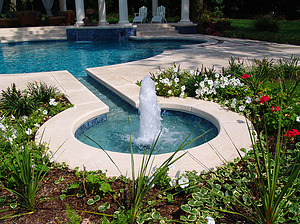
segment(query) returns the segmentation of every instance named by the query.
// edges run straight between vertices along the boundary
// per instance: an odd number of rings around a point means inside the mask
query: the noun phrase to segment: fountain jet
[[[139,103],[140,119],[140,125],[139,129],[138,142],[141,144],[151,144],[157,137],[161,129],[161,109],[157,102],[157,98],[155,90],[155,84],[149,75],[142,80],[141,87],[139,97],[140,105]]]

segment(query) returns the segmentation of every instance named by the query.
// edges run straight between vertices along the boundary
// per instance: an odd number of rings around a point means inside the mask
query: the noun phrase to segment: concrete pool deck
[[[154,57],[138,61],[108,66],[87,69],[87,73],[134,106],[138,107],[138,99],[139,87],[134,83],[152,72],[157,71],[159,65],[162,68],[168,67],[174,63],[180,64],[183,69],[193,69],[213,66],[218,70],[227,66],[231,56],[247,59],[260,58],[290,58],[291,55],[300,58],[300,46],[285,45],[256,41],[198,35],[180,35],[180,37],[195,39],[199,38],[208,40],[207,44],[189,46],[184,49],[168,51]],[[86,145],[77,140],[74,136],[76,129],[86,121],[101,114],[108,112],[109,108],[67,71],[60,71],[56,72],[48,72],[21,74],[0,74],[0,91],[15,83],[20,88],[25,88],[28,82],[37,81],[43,81],[48,84],[55,85],[66,95],[74,106],[49,120],[41,127],[40,131],[44,132],[42,140],[49,143],[50,150],[55,152],[54,159],[58,162],[65,162],[72,168],[78,167],[90,170],[107,170],[107,176],[120,176],[119,172],[103,151]],[[175,98],[167,98],[157,97],[162,108],[180,110],[200,115],[208,119],[218,127],[219,135],[207,143],[189,150],[187,154],[175,164],[176,170],[171,172],[171,176],[178,170],[195,170],[199,172],[206,167],[212,168],[223,164],[215,150],[219,151],[224,158],[229,161],[237,157],[237,153],[235,147],[240,148],[244,147],[250,149],[251,143],[245,118],[241,115],[227,110],[214,103],[190,98],[185,99]],[[130,176],[130,155],[107,151],[124,175]],[[166,159],[169,154],[156,156],[154,164],[159,164]],[[142,155],[135,155],[137,170]]]

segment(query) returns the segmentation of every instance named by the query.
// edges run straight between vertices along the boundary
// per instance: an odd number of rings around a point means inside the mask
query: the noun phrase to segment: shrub
[[[10,88],[9,86],[6,91],[2,89],[2,92],[0,102],[0,110],[1,108],[3,114],[6,115],[13,115],[17,117],[23,116],[24,115],[28,116],[32,111],[34,108],[34,101],[31,100],[19,90],[17,90],[16,85],[13,83]]]
[[[34,83],[30,83],[27,85],[27,89],[26,91],[30,98],[31,99],[38,103],[46,104],[47,103],[58,94],[58,89],[54,86],[49,86],[43,82],[37,83],[39,82],[32,82]]]
[[[254,27],[256,31],[265,31],[274,32],[278,32],[280,27],[279,24],[279,23],[273,16],[269,15],[266,15],[256,19],[254,22]]]

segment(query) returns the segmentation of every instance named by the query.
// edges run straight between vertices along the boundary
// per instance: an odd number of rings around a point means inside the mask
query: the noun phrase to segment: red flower
[[[272,106],[271,111],[272,112],[280,111],[280,107],[276,106]]]
[[[250,75],[246,74],[244,74],[240,77],[243,79],[251,78],[250,77]]]
[[[296,129],[292,129],[291,131],[287,130],[289,131],[285,134],[284,135],[284,136],[288,136],[290,138],[294,136],[296,136],[300,134]]]
[[[263,104],[264,104],[268,101],[270,100],[268,95],[264,96],[263,95],[260,99],[259,97],[259,102]]]

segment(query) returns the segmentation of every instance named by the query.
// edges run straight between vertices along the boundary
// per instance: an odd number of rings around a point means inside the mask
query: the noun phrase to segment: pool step
[[[66,40],[66,27],[62,26],[47,26],[43,27],[33,27],[11,28],[0,28],[0,42],[3,43],[17,42],[28,41],[50,40]]]
[[[171,36],[176,35],[179,33],[172,24],[164,23],[160,23],[162,24],[138,24],[137,27],[136,32],[136,36]]]

